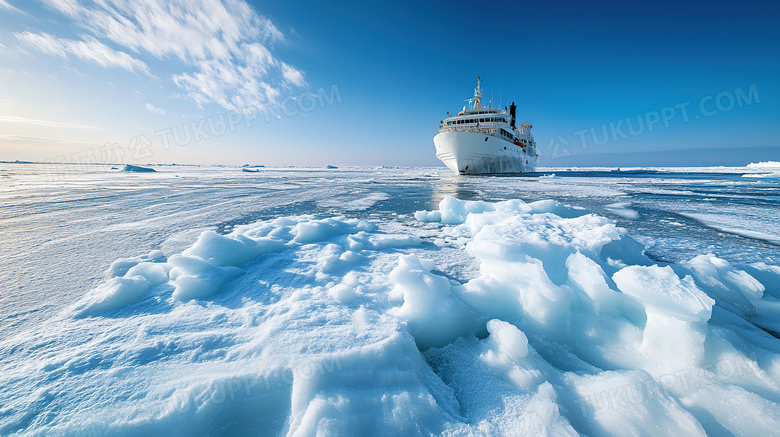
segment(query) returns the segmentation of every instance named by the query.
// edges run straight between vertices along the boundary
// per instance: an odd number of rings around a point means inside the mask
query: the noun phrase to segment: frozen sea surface
[[[155,173],[130,173],[99,166],[47,174],[44,165],[0,163],[0,435],[607,435],[772,435],[780,428],[780,183],[776,164],[767,163],[740,168],[641,169],[542,169],[538,174],[518,176],[457,177],[440,168],[263,168],[251,173],[232,167],[158,166]]]

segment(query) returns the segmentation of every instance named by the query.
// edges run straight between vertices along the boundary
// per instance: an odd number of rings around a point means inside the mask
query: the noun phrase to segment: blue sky
[[[531,121],[544,166],[595,165],[743,165],[752,161],[780,160],[780,28],[780,4],[773,2],[557,2],[553,4],[514,2],[366,2],[361,5],[326,2],[254,1],[0,0],[0,160],[83,162],[180,163],[295,165],[441,165],[434,155],[432,138],[445,111],[457,111],[471,94],[478,74],[484,79],[485,96],[505,106],[516,100],[520,119]]]

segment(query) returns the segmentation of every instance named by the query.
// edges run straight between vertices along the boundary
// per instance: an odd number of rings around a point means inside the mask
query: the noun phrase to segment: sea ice
[[[120,259],[111,264],[104,282],[35,333],[19,334],[0,340],[0,435],[122,434],[127,435],[499,435],[773,435],[780,429],[780,346],[776,337],[780,312],[780,268],[766,263],[731,264],[711,253],[678,263],[652,261],[640,245],[612,220],[553,201],[464,201],[445,195],[437,209],[385,222],[338,216],[295,215],[236,226],[226,233],[204,230],[181,250]],[[468,279],[456,277],[446,267],[458,263],[476,266]]]

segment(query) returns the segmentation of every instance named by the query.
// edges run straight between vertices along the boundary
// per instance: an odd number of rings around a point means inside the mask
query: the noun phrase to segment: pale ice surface
[[[42,165],[0,165],[0,330],[0,435],[591,435],[775,435],[780,427],[780,194],[780,181],[742,176],[767,173],[769,166],[696,169],[550,169],[524,176],[457,177],[443,169],[339,168],[261,168],[256,174],[237,167],[155,166],[155,173],[129,173],[98,166],[49,174]]]

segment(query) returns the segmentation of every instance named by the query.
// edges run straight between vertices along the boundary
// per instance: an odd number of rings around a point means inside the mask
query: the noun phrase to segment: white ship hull
[[[436,149],[436,156],[449,168],[459,174],[486,174],[535,172],[536,156],[526,152],[523,148],[495,136],[469,131],[456,131],[452,132],[440,132],[433,138]]]

